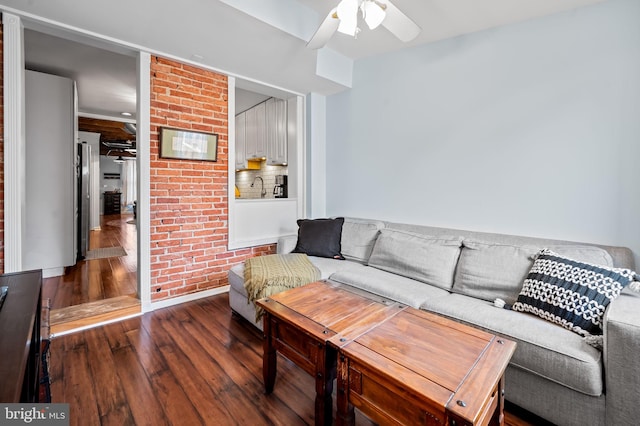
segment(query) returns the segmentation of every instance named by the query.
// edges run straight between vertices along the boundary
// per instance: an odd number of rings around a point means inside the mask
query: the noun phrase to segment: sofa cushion
[[[618,297],[623,288],[632,283],[636,273],[628,269],[607,267],[580,262],[560,255],[548,249],[543,249],[539,253],[525,281],[521,292],[512,308],[516,311],[531,313],[584,336],[592,334],[602,334],[602,323],[605,310],[611,301]]]
[[[599,265],[610,267],[614,266],[613,260],[610,254],[605,250],[599,247],[583,245],[570,245],[549,245],[545,247],[562,256],[577,260],[577,261]],[[541,250],[544,247],[540,247]]]
[[[416,233],[386,229],[382,229],[377,239],[368,262],[369,266],[410,278],[448,290],[452,288],[455,269],[458,259],[462,242],[462,237],[433,237]]]
[[[276,253],[279,254],[284,254],[291,253],[295,249],[297,242],[297,234],[293,234],[291,235],[285,235],[278,238],[277,242]]]
[[[384,223],[381,221],[367,220],[363,219],[345,218],[342,229],[341,252],[344,257],[348,260],[352,260],[363,263],[367,263],[378,235],[380,229],[384,228]]]
[[[413,307],[417,308],[428,299],[439,297],[450,294],[446,291],[423,283],[415,280],[398,275],[393,274],[371,267],[363,266],[360,268],[354,268],[346,269],[336,272],[330,276],[330,280],[355,287],[377,295],[397,301]]]
[[[515,245],[487,242],[474,239],[464,239],[453,286],[451,291],[493,302],[497,298],[503,299],[507,304],[515,303],[535,258],[541,247],[530,245]],[[553,250],[564,256],[584,262],[613,266],[612,257],[603,249],[595,246],[577,245],[554,245]]]
[[[443,297],[428,299],[422,304],[421,308],[434,312],[505,337],[517,342],[517,347],[510,363],[519,368],[587,395],[598,396],[603,392],[602,352],[587,344],[582,337],[565,329],[533,315],[523,315],[514,311],[496,308],[492,303],[478,299],[458,294],[450,294]]]
[[[228,275],[229,286],[246,297],[249,297],[244,287],[244,262],[235,265],[229,270]]]
[[[352,271],[350,270],[359,271],[366,267],[361,263],[352,261],[344,260],[338,260],[326,258],[316,257],[311,256],[309,258],[314,265],[321,271],[321,279],[327,279],[333,274],[340,271]]]
[[[298,238],[296,246],[291,253],[304,253],[310,256],[316,256],[337,259],[344,259],[341,253],[341,243],[342,227],[344,222],[344,218],[336,218],[332,219],[301,219],[297,221],[298,227]]]
[[[512,305],[515,302],[522,287],[523,282],[533,263],[534,258],[539,249],[535,247],[489,243],[471,239],[464,239],[463,245],[457,267],[452,292],[466,295],[493,302],[497,297]]]

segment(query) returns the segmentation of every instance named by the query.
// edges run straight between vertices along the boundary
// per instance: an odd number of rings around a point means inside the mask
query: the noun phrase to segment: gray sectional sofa
[[[561,425],[631,425],[640,422],[640,295],[627,288],[606,309],[603,325],[604,342],[602,350],[590,345],[581,335],[534,315],[496,307],[494,300],[500,298],[510,305],[516,301],[537,253],[543,247],[572,259],[599,265],[635,269],[633,253],[627,248],[449,229],[353,218],[346,218],[342,230],[342,253],[346,259],[342,260],[310,256],[310,260],[318,267],[323,278],[358,288],[422,309],[446,316],[516,341],[518,346],[506,373],[506,399],[553,423]],[[243,265],[237,265],[229,271],[230,292],[229,297],[232,310],[260,328],[255,322],[255,311],[244,290]],[[279,239],[277,253],[289,253],[296,245],[297,235]]]

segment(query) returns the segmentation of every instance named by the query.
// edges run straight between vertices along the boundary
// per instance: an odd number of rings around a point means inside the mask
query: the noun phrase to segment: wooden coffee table
[[[256,301],[256,305],[262,307],[265,312],[263,323],[265,335],[263,361],[263,374],[266,393],[271,393],[274,387],[277,367],[276,350],[314,377],[316,382],[315,415],[315,425],[332,424],[332,401],[333,381],[336,376],[336,351],[340,346],[361,335],[371,328],[400,313],[407,306],[356,289],[327,282],[319,281]],[[326,343],[333,338],[336,342],[331,346]]]
[[[354,406],[379,424],[466,425],[504,424],[504,372],[516,346],[514,342],[421,310],[408,308],[345,344],[339,344],[338,369],[337,424],[354,424]]]

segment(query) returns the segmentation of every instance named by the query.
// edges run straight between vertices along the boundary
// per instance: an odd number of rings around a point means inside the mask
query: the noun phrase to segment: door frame
[[[2,11],[3,29],[4,114],[4,230],[5,234],[4,273],[23,271],[22,242],[24,238],[25,149],[25,141],[24,56],[24,33],[25,23],[20,16]],[[150,286],[143,286],[142,282],[150,282],[150,248],[149,179],[150,171],[149,148],[150,98],[150,54],[130,46],[105,39],[102,41],[137,51],[137,159],[138,211],[137,242],[138,246],[137,265],[137,289],[143,312],[151,310]],[[81,36],[90,35],[85,31],[73,29]]]

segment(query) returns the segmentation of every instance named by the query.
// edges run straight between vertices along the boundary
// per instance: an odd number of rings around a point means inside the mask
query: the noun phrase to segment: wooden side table
[[[104,200],[103,213],[104,215],[117,214],[121,214],[121,193],[113,192],[104,192]]]
[[[354,406],[380,424],[406,424],[468,426],[473,425],[504,424],[504,382],[503,375],[517,344],[513,342],[425,311],[408,308],[339,348],[338,365],[337,423],[341,425],[354,423]]]
[[[273,391],[277,370],[277,351],[315,378],[316,397],[315,402],[315,425],[332,424],[332,401],[333,381],[336,376],[336,348],[381,322],[401,312],[406,307],[395,302],[370,294],[327,282],[320,281],[280,293],[276,295],[256,301],[256,305],[264,309],[265,315],[263,320],[264,336],[263,371],[265,390],[268,395]],[[338,343],[332,345],[326,344],[331,338]]]

